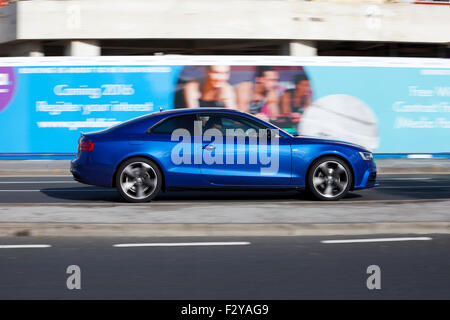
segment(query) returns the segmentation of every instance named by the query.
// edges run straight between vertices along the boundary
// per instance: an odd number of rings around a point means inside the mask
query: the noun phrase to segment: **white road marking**
[[[183,246],[230,246],[245,245],[249,245],[252,243],[248,242],[188,242],[184,243],[140,243],[118,244],[114,244],[113,247],[162,247]]]
[[[431,154],[411,154],[406,156],[408,157],[406,158],[413,159],[428,159],[433,158],[433,155]]]
[[[47,159],[35,159],[33,160],[21,160],[19,161],[26,162],[34,163],[41,162],[48,162],[50,163],[54,161]]]
[[[377,189],[409,189],[426,188],[450,188],[450,185],[446,185],[434,186],[422,185],[424,186],[402,186],[396,187],[392,186],[386,187],[374,187]]]
[[[0,192],[41,192],[45,191],[50,192],[93,192],[91,191],[100,192],[111,192],[116,190],[114,189],[109,188],[104,189],[100,188],[99,189],[95,189],[91,188],[92,189],[75,190],[71,189],[41,189],[43,190],[38,189],[34,189],[22,190],[24,189],[16,190],[0,190]]]
[[[395,180],[431,180],[434,178],[426,177],[419,177],[415,178],[392,178],[380,179],[380,181]]]
[[[357,243],[378,242],[385,242],[406,241],[423,241],[432,240],[432,238],[428,237],[405,237],[401,238],[385,238],[363,239],[358,239],[336,240],[324,240],[320,242],[322,243],[329,244],[350,243]]]
[[[80,182],[69,180],[65,181],[0,181],[0,184],[30,184],[34,183],[39,184],[47,184],[66,183],[78,183]]]
[[[61,177],[63,178],[74,177],[70,174],[48,174],[43,176],[41,175],[31,175],[31,176],[28,174],[19,174],[15,175],[2,175],[1,178],[22,178],[24,177],[29,178],[34,177],[32,178],[36,178],[43,177],[41,178],[56,177]]]
[[[34,245],[0,245],[0,249],[7,249],[24,248],[48,248],[52,246],[50,245],[40,244],[36,244]]]

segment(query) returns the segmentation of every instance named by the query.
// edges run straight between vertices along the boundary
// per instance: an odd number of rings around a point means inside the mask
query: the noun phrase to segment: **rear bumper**
[[[90,184],[82,177],[82,173],[81,166],[77,163],[76,159],[74,160],[72,160],[70,166],[70,172],[72,173],[73,179],[81,183]]]
[[[81,183],[88,184],[82,177],[78,169],[76,164],[72,163],[74,162],[72,160],[70,168],[70,173],[71,171],[74,180]]]
[[[81,161],[80,158],[75,158],[77,159],[72,160],[70,166],[70,172],[72,173],[73,179],[81,183],[92,185],[107,187],[112,187],[112,176],[110,168],[103,165],[96,165],[90,163],[86,164]]]

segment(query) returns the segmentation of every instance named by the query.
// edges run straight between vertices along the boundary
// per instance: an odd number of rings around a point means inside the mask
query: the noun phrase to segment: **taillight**
[[[89,140],[84,140],[82,139],[79,143],[79,151],[93,151],[94,147],[94,142],[88,141]]]

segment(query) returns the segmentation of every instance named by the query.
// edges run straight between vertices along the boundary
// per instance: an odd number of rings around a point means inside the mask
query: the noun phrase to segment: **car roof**
[[[167,116],[180,115],[184,114],[197,113],[206,113],[210,112],[215,113],[227,113],[240,115],[255,118],[254,116],[248,113],[233,109],[222,108],[218,107],[214,108],[205,108],[200,107],[196,108],[184,108],[172,109],[159,112],[155,112],[149,115],[160,115],[159,119],[163,119]],[[277,129],[283,133],[288,136],[293,136],[282,129],[269,122],[261,120],[262,119],[254,119],[269,126]]]
[[[238,110],[223,108],[204,108],[198,107],[200,108],[181,108],[166,110],[159,112],[155,112],[151,114],[156,115],[166,115],[183,114],[194,113],[213,112],[223,112],[228,113],[243,114],[247,114],[244,112],[242,112]]]
[[[232,114],[241,115],[246,117],[255,118],[255,120],[275,129],[277,129],[282,132],[287,136],[293,136],[282,129],[269,122],[256,118],[252,115],[248,113],[237,110],[224,108],[199,108],[180,108],[165,110],[158,112],[154,112],[123,122],[112,127],[110,129],[120,129],[130,125],[138,125],[141,123],[145,123],[149,118],[153,118],[155,122],[152,124],[154,125],[158,122],[169,117],[186,114],[194,114],[207,112],[216,113],[227,113]]]
[[[135,125],[146,121],[151,118],[159,121],[168,117],[179,115],[188,114],[194,114],[204,112],[217,112],[237,114],[244,115],[249,115],[245,113],[237,110],[228,109],[224,108],[179,108],[175,109],[172,109],[149,113],[123,122],[109,128],[110,129],[118,129],[122,128],[126,126]]]
[[[215,112],[235,114],[244,115],[250,115],[248,114],[237,110],[222,108],[177,108],[173,109],[165,110],[158,112],[157,111],[150,113],[134,118],[128,120],[111,127],[109,129],[119,129],[127,126],[134,125],[144,122],[150,119],[155,119],[156,122],[174,116],[188,114],[194,114],[206,112]]]

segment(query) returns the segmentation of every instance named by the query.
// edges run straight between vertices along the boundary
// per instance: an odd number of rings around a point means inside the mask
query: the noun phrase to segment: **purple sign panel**
[[[0,67],[0,112],[4,110],[8,105],[13,95],[14,91],[15,80],[14,77],[14,71],[12,67]]]

